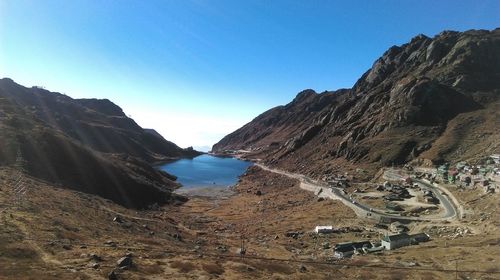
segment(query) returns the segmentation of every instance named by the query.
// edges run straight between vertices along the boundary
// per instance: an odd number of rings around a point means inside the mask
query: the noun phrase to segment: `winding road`
[[[420,186],[433,192],[436,198],[440,201],[440,205],[444,208],[444,214],[439,217],[410,217],[384,213],[380,210],[372,208],[366,205],[361,204],[352,199],[340,188],[327,186],[326,182],[320,182],[301,174],[293,173],[277,169],[270,168],[261,164],[254,164],[264,170],[296,179],[300,181],[300,187],[305,190],[313,192],[321,197],[337,200],[339,200],[354,211],[359,217],[378,220],[385,219],[393,221],[433,221],[454,220],[458,218],[458,212],[457,207],[454,203],[450,201],[450,196],[453,201],[457,202],[457,200],[453,198],[451,193],[441,188],[436,187],[428,182],[421,180],[412,179],[412,181]]]

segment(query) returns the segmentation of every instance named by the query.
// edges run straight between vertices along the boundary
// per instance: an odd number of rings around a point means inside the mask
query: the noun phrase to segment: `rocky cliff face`
[[[269,163],[309,173],[325,173],[339,165],[352,164],[374,167],[404,163],[412,160],[429,159],[435,162],[464,159],[493,152],[498,152],[500,139],[498,130],[500,86],[500,28],[492,31],[478,30],[459,32],[445,31],[432,38],[421,35],[416,36],[408,43],[401,46],[394,46],[387,50],[357,82],[352,89],[317,94],[309,90],[301,93],[290,104],[271,109],[223,139],[213,147],[214,151],[243,149],[252,150],[255,156],[263,159]]]
[[[178,185],[171,180],[176,178],[153,168],[150,163],[182,156],[195,156],[197,151],[182,149],[158,135],[143,129],[123,113],[122,109],[108,100],[86,99],[73,99],[67,96],[37,88],[27,88],[19,85],[9,79],[0,79],[0,165],[12,165],[19,150],[25,161],[23,166],[29,174],[71,189],[99,195],[129,207],[144,207],[153,203],[165,203],[172,199],[171,190]]]

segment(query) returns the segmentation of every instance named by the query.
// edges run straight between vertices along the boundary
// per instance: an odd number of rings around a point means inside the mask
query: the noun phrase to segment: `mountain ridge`
[[[31,175],[71,189],[98,195],[128,207],[143,208],[155,203],[166,203],[178,197],[172,194],[172,190],[179,187],[174,176],[154,168],[152,164],[181,157],[193,157],[200,153],[191,149],[183,149],[159,135],[143,129],[133,120],[125,115],[120,107],[106,99],[74,99],[68,96],[36,87],[29,88],[16,84],[11,78],[0,79],[0,161],[0,165],[13,165],[20,154],[24,160],[24,170]]]
[[[432,38],[422,35],[417,35],[404,45],[390,47],[358,80],[352,88],[318,94],[311,90],[300,92],[289,104],[272,108],[215,144],[212,150],[219,153],[228,150],[250,150],[246,157],[260,159],[271,165],[277,165],[290,170],[319,175],[330,172],[342,166],[356,165],[375,169],[379,167],[416,161],[429,160],[435,163],[473,157],[475,153],[481,154],[498,152],[499,148],[497,126],[500,90],[500,29],[490,30],[471,30],[464,32],[444,31]],[[467,122],[468,117],[485,120],[481,125]],[[486,138],[479,141],[473,140],[476,135],[484,134]],[[450,147],[442,146],[445,141],[454,144]],[[463,138],[453,137],[460,134]],[[452,137],[446,140],[442,137]]]

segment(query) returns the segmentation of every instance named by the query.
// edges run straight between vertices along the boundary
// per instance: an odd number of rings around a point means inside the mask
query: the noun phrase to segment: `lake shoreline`
[[[170,157],[165,157],[164,159],[160,159],[153,162],[150,164],[155,168],[159,168],[164,165],[170,163],[174,162],[178,160],[185,159],[192,159],[202,155],[206,155],[210,153],[208,153],[200,152],[200,154],[192,156],[188,156]]]
[[[200,197],[207,198],[212,200],[227,199],[238,194],[234,190],[234,186],[230,186],[226,187],[198,187],[194,188],[190,187],[191,188],[182,187],[174,191],[175,194],[186,196],[190,198],[196,197]]]
[[[157,168],[170,174],[177,177],[176,183],[182,185],[176,189],[176,193],[186,195],[194,194],[198,195],[202,193],[205,194],[212,192],[218,193],[224,190],[224,196],[229,195],[228,189],[238,183],[240,176],[246,172],[249,167],[253,165],[253,162],[227,156],[223,157],[210,154],[206,154],[191,158],[186,158],[174,160],[162,165],[158,165]],[[214,189],[214,191],[209,191],[209,189]],[[219,197],[219,194],[214,195]],[[209,196],[214,196],[210,194]]]

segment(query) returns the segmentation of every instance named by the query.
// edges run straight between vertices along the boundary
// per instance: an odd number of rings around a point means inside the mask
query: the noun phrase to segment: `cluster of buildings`
[[[484,188],[485,192],[495,192],[496,187],[490,178],[497,176],[500,178],[500,154],[494,154],[483,161],[483,164],[471,165],[466,162],[459,162],[454,166],[452,166],[448,163],[442,165],[437,168],[437,174],[440,179],[451,184],[455,184],[458,186],[466,188],[470,187],[479,186]]]
[[[393,250],[401,247],[419,244],[419,243],[429,241],[430,239],[429,235],[425,233],[411,234],[407,234],[408,228],[399,222],[393,222],[390,226],[390,230],[398,233],[390,235],[385,235],[379,242],[374,242],[367,240],[351,242],[337,243],[333,249],[333,255],[337,258],[346,258],[356,254],[364,254],[376,252],[384,250]],[[340,231],[332,226],[328,225],[326,226],[316,226],[314,230],[315,234],[328,234],[338,232]]]
[[[421,187],[417,184],[412,184],[410,179],[408,177],[403,180],[403,184],[391,183],[387,181],[377,187],[377,191],[383,191],[390,192],[382,197],[385,201],[385,207],[389,210],[395,212],[400,212],[406,210],[401,206],[393,201],[402,201],[412,197],[408,189],[413,189],[417,191],[421,191],[423,193],[423,197],[427,203],[438,204],[440,203],[439,199],[435,195],[435,193],[430,190]],[[421,177],[424,175],[420,173]]]
[[[426,242],[430,240],[430,236],[425,233],[412,234],[402,233],[398,233],[400,234],[387,235],[382,238],[380,242],[363,241],[351,242],[340,243],[335,245],[334,250],[334,257],[339,258],[346,258],[351,256],[355,254],[365,254],[385,250],[392,250],[403,247],[412,245],[416,245],[422,242]]]
[[[411,196],[408,191],[406,187],[400,185],[392,184],[391,183],[386,181],[383,185],[378,186],[377,189],[379,191],[386,191],[391,193],[386,195],[382,198],[387,201],[403,201],[404,199],[411,198]]]
[[[323,181],[327,182],[329,186],[333,187],[337,187],[344,188],[349,187],[349,179],[347,176],[343,175],[326,175],[323,177]]]
[[[439,203],[439,199],[436,198],[434,193],[432,191],[425,189],[421,189],[421,190],[423,193],[424,198],[426,202],[430,203],[437,204]]]
[[[360,241],[358,242],[348,242],[336,244],[334,248],[334,257],[339,258],[346,258],[356,254],[368,253],[368,249],[372,249],[377,248],[378,250],[379,251],[383,249],[380,245],[381,244],[374,244],[369,241]]]
[[[471,165],[466,162],[460,162],[453,166],[449,164],[444,164],[438,167],[435,173],[425,173],[415,172],[416,178],[424,178],[428,179],[432,182],[439,179],[449,183],[465,187],[482,186],[486,192],[495,192],[497,182],[500,182],[500,154],[493,154],[479,164]],[[334,257],[339,258],[346,258],[356,254],[365,254],[385,250],[392,250],[429,241],[430,237],[427,233],[408,234],[408,228],[399,222],[393,222],[389,227],[382,223],[383,227],[397,233],[390,235],[385,235],[379,242],[372,242],[368,240],[351,242],[347,242],[336,244],[333,250]],[[416,189],[422,192],[425,201],[429,203],[438,204],[439,200],[434,192],[417,184],[413,185],[409,177],[404,180],[403,185],[393,184],[387,181],[377,187],[377,191],[385,191],[389,193],[383,197],[386,202],[386,207],[391,210],[396,211],[403,211],[404,209],[399,205],[391,201],[401,201],[412,197],[408,190],[409,188]],[[344,177],[335,177],[328,180],[331,185],[346,187],[348,179]],[[330,233],[335,232],[332,226],[318,226],[315,230],[316,233]]]

